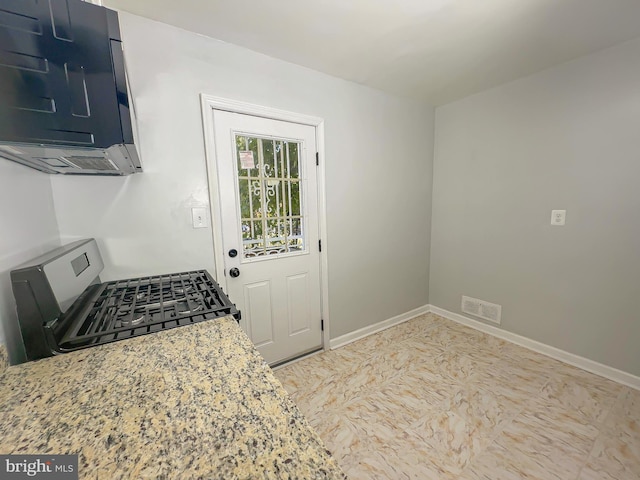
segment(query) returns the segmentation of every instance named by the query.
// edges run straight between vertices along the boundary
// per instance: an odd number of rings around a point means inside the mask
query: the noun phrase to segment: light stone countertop
[[[0,343],[0,374],[2,374],[6,369],[9,365],[8,357],[8,353],[6,348],[5,345],[4,345]]]
[[[341,479],[346,478],[323,444],[232,317],[226,317],[70,353],[8,368],[0,377],[0,454],[61,454],[78,453],[80,478],[105,479],[302,479]]]

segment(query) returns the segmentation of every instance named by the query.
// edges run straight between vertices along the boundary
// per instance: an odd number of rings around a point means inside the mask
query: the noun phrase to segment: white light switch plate
[[[203,207],[192,207],[192,223],[194,229],[199,228],[206,228],[208,225],[207,209]]]
[[[551,225],[556,226],[564,226],[565,224],[566,214],[566,210],[552,210],[551,219]]]

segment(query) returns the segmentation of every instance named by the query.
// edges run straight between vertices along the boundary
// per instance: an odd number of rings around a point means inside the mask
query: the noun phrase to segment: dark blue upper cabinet
[[[115,157],[127,157],[122,166],[110,159],[116,170],[111,171],[106,163],[102,167],[79,149],[108,149],[115,145],[132,147],[133,140],[122,48],[117,12],[78,0],[0,0],[0,140],[3,144],[55,146],[68,149],[59,155],[47,153],[44,168],[24,162],[30,166],[44,170],[59,163],[57,173],[74,173],[126,174],[141,170],[134,148],[133,156],[126,153]],[[13,153],[15,149],[6,149],[2,156]],[[29,154],[29,150],[18,148],[18,152]],[[44,155],[41,150],[30,156]],[[84,156],[84,160],[68,160]]]

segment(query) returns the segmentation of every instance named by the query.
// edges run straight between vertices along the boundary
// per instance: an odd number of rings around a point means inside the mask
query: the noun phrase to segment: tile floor
[[[551,480],[640,479],[640,392],[434,315],[428,314],[335,350],[311,357],[279,369],[275,373],[351,479],[408,479],[511,480],[530,479]]]

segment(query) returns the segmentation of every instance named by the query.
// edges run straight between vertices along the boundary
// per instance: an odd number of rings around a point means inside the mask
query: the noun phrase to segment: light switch
[[[552,210],[551,221],[551,225],[556,226],[565,226],[566,210]]]
[[[208,225],[207,209],[203,207],[192,207],[192,223],[194,229],[201,228],[206,228]]]

